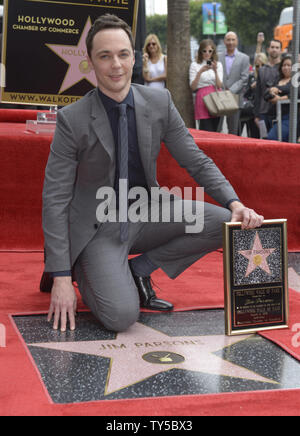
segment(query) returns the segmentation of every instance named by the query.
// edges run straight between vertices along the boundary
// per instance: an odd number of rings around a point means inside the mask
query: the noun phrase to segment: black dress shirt
[[[136,187],[143,187],[147,189],[147,184],[143,166],[142,163],[139,150],[136,123],[135,110],[133,93],[131,89],[126,98],[120,103],[113,100],[101,92],[98,87],[98,92],[109,119],[114,139],[116,155],[118,157],[118,123],[119,113],[118,108],[119,104],[127,104],[128,132],[128,173],[129,177],[128,184],[129,189]],[[118,159],[116,159],[116,168],[114,189],[116,193],[117,203],[118,205],[119,177]]]

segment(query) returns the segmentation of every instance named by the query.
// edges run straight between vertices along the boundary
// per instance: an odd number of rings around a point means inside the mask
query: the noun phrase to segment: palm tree
[[[175,104],[185,122],[188,127],[194,127],[192,94],[189,85],[189,68],[191,60],[190,37],[190,9],[189,0],[168,0],[168,86]]]

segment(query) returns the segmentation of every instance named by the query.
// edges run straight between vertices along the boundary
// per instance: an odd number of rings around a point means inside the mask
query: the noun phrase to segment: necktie
[[[118,133],[118,148],[119,170],[119,177],[121,182],[120,186],[119,197],[119,210],[120,232],[120,236],[121,242],[126,242],[128,239],[129,230],[128,219],[128,129],[127,108],[127,104],[121,104],[118,106],[119,110]]]

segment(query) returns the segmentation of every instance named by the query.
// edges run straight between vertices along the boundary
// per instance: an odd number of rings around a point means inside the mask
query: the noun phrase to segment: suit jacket
[[[96,89],[91,91],[79,101],[58,111],[56,131],[52,143],[46,169],[43,196],[43,225],[45,241],[46,259],[45,271],[63,271],[71,269],[80,253],[94,236],[99,227],[96,216],[96,210],[100,202],[95,196],[100,187],[114,187],[116,160],[114,139],[106,112]],[[167,90],[157,90],[139,85],[132,85],[134,95],[138,140],[141,158],[149,188],[158,186],[156,178],[156,162],[163,141],[176,161],[189,172],[199,185],[205,187],[207,192],[223,206],[237,195],[229,183],[210,159],[198,148],[175,107]]]
[[[247,85],[248,81],[250,62],[249,56],[237,50],[237,51],[229,76],[227,73],[225,56],[227,55],[224,51],[219,57],[219,61],[222,63],[224,71],[224,76],[223,83],[225,88],[230,90],[233,94],[241,94],[245,86]]]

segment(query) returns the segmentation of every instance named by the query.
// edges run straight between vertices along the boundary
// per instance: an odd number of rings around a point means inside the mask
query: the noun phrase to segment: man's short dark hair
[[[269,49],[270,47],[273,41],[274,42],[275,42],[281,45],[280,46],[282,49],[282,42],[281,41],[276,39],[271,39],[273,40],[270,40],[268,47]]]
[[[87,50],[89,57],[91,57],[91,53],[93,46],[93,42],[95,35],[99,32],[103,30],[110,29],[121,29],[125,31],[129,38],[133,51],[135,50],[135,46],[133,37],[132,32],[130,26],[126,22],[115,15],[110,14],[106,14],[101,16],[95,21],[88,34],[86,40],[86,44]]]

